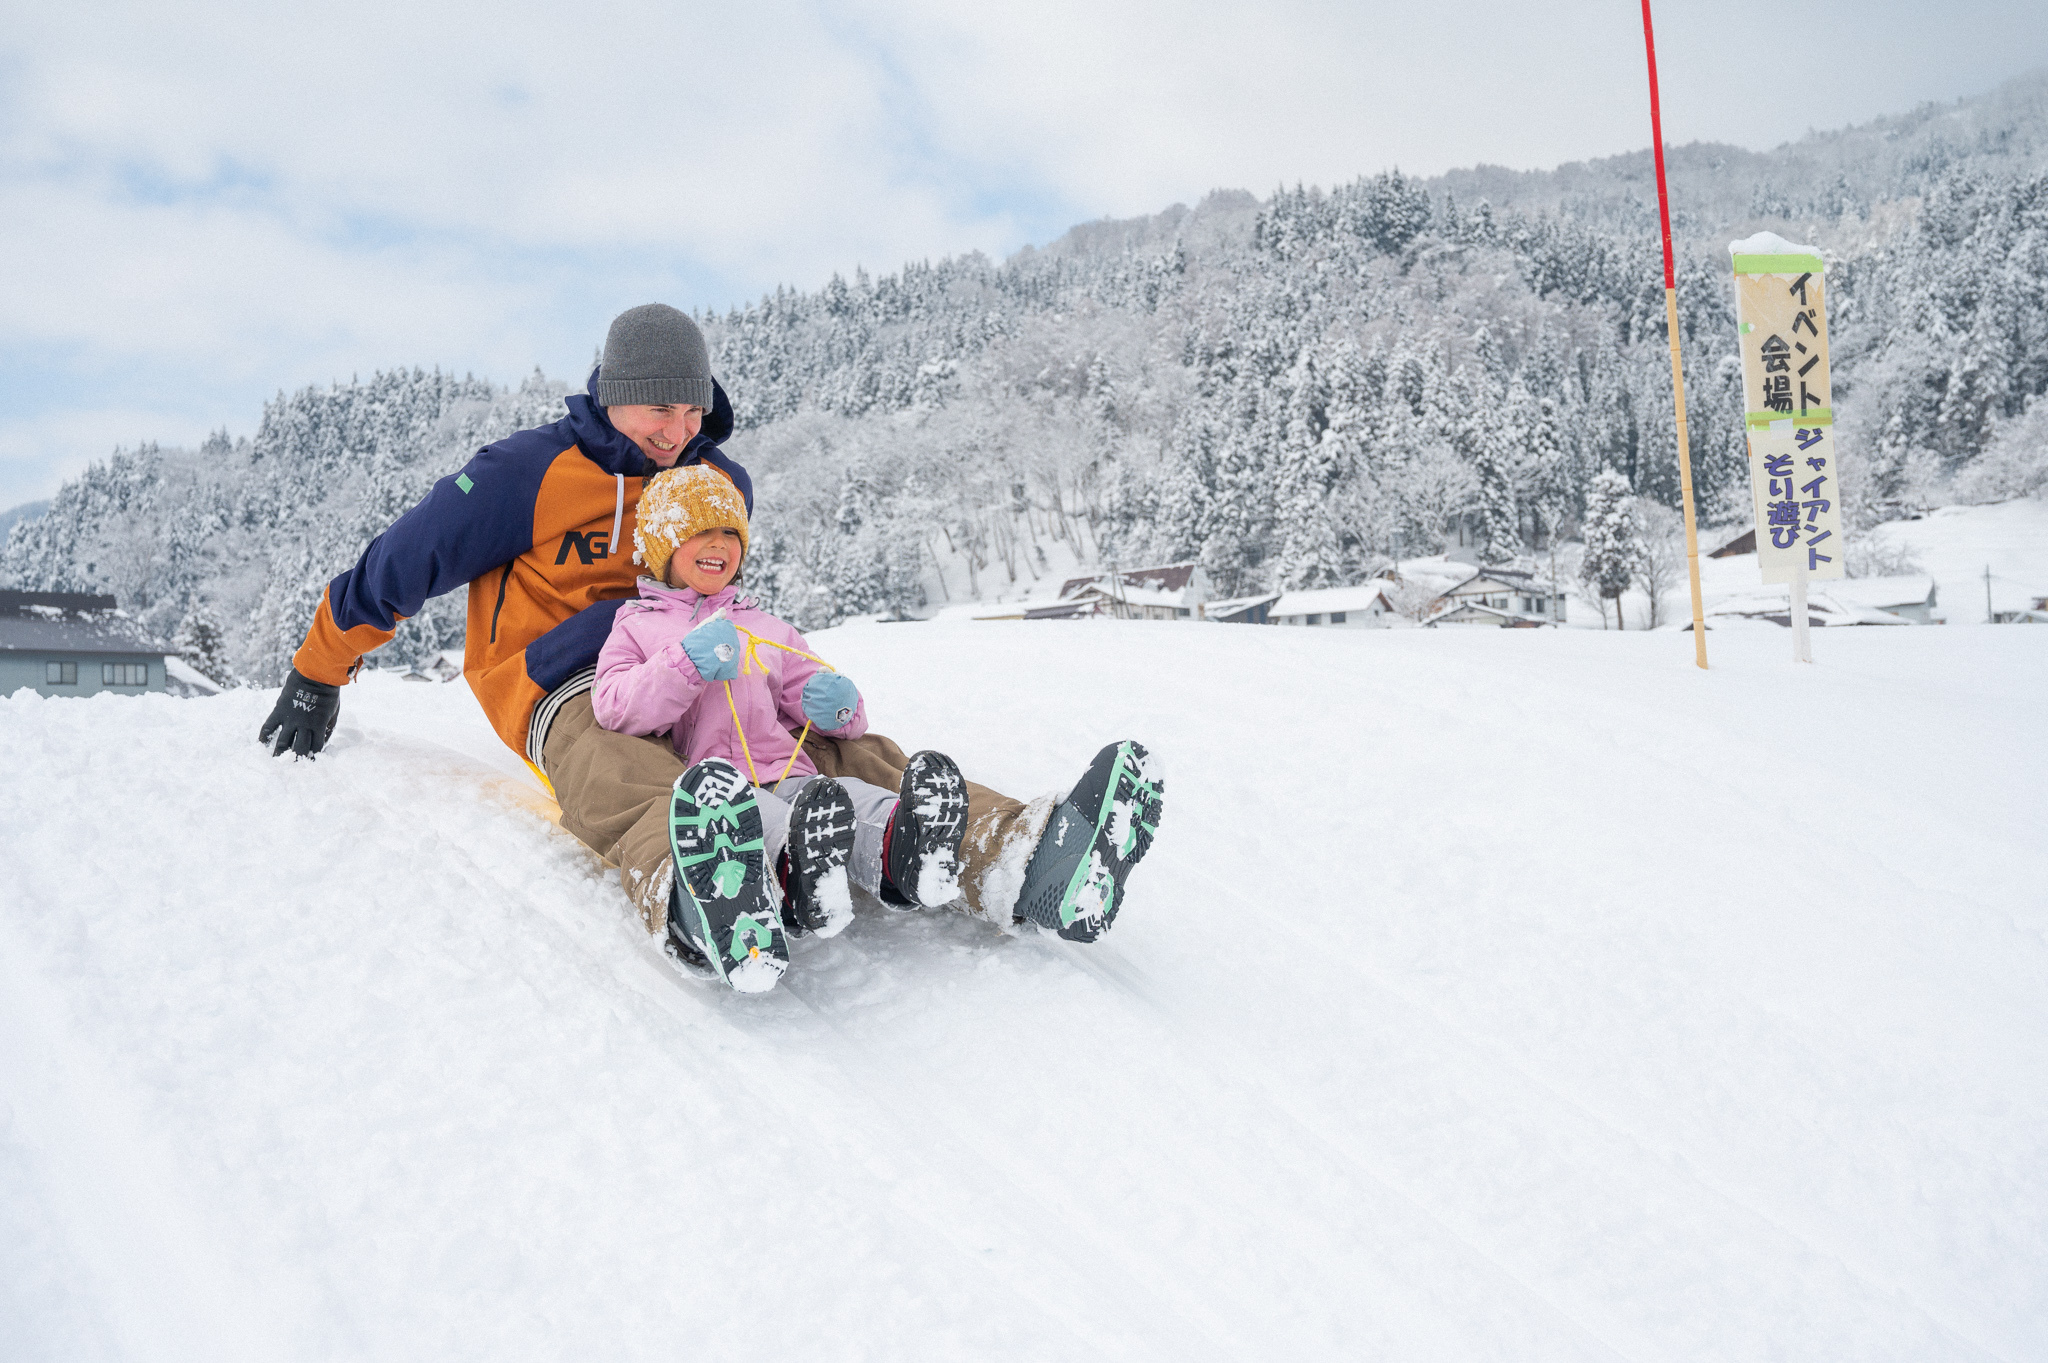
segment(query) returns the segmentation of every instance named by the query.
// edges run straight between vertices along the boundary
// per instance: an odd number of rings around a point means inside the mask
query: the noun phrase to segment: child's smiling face
[[[673,587],[693,589],[704,595],[711,595],[723,589],[737,573],[741,564],[743,549],[739,531],[729,527],[718,527],[701,532],[677,546],[667,565],[666,582]]]

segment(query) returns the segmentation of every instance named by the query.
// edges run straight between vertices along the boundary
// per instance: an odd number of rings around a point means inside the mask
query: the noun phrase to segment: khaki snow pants
[[[588,692],[564,702],[550,725],[543,745],[542,766],[562,811],[561,825],[620,871],[622,884],[650,932],[664,931],[671,874],[666,820],[671,789],[685,768],[665,737],[632,737],[598,726]],[[967,830],[963,839],[961,884],[969,911],[1007,925],[1021,887],[1024,861],[1050,816],[1050,799],[1027,805],[969,781]],[[892,739],[873,733],[846,741],[811,735],[804,748],[823,775],[854,778],[888,789],[898,789],[908,758]]]

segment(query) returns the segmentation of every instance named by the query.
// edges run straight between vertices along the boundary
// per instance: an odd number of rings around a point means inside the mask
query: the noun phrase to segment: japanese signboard
[[[1818,425],[1832,423],[1825,306],[1825,280],[1818,256],[1739,254],[1735,256],[1738,328],[1743,365],[1746,423],[1753,430],[1795,417]],[[1763,273],[1742,273],[1746,268],[1769,270]]]
[[[1832,427],[1795,425],[1785,431],[1773,427],[1750,432],[1749,443],[1758,548],[1763,583],[1792,582],[1797,562],[1804,562],[1808,579],[1844,577],[1839,488]]]
[[[1839,479],[1830,391],[1824,266],[1816,251],[1763,235],[1732,247],[1758,552],[1764,583],[1790,582],[1801,564],[1809,578],[1838,578],[1844,576]]]

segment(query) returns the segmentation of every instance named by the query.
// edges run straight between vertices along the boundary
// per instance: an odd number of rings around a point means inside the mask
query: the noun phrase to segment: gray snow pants
[[[546,731],[541,764],[562,811],[562,826],[620,871],[622,885],[651,933],[665,930],[671,872],[666,821],[670,792],[685,766],[664,737],[633,737],[603,729],[596,721],[587,691],[563,703]],[[1023,864],[1051,812],[1050,798],[1027,805],[968,781],[968,822],[963,842],[961,884],[968,911],[1007,925],[1022,885]],[[810,735],[803,746],[821,774],[882,788],[893,802],[908,757],[891,739],[872,733],[853,741]],[[886,821],[889,808],[868,803],[868,817]]]
[[[835,777],[850,798],[855,818],[855,840],[848,869],[851,884],[871,895],[878,895],[883,873],[884,832],[899,800],[898,788],[882,788],[852,777]],[[762,788],[759,802],[769,865],[774,865],[786,847],[794,803],[801,790],[818,776],[792,776],[770,788]]]

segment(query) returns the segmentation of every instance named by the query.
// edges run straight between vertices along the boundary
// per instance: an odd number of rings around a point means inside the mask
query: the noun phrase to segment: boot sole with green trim
[[[720,979],[737,992],[756,993],[772,989],[787,968],[789,960],[784,925],[767,888],[765,845],[757,793],[746,777],[724,759],[710,758],[693,766],[678,779],[671,796],[669,834],[685,934],[705,956]]]
[[[1102,748],[1079,783],[1057,807],[1028,864],[1015,915],[1076,942],[1093,942],[1110,928],[1122,906],[1127,877],[1151,846],[1163,808],[1163,781],[1151,773],[1148,750],[1132,740]]]

